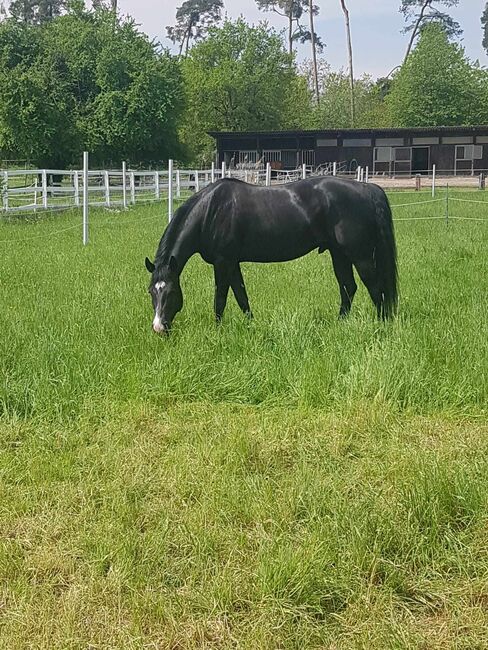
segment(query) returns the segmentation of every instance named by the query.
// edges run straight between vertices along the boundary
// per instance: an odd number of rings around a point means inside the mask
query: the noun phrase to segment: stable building
[[[473,175],[488,169],[488,126],[461,126],[453,127],[367,129],[336,129],[305,131],[221,132],[209,132],[217,144],[217,164],[224,162],[229,166],[248,168],[270,163],[273,169],[295,169],[304,165],[327,171],[335,163],[339,172],[354,172],[358,166],[369,168],[370,173],[388,176],[429,174],[435,164],[438,174]]]

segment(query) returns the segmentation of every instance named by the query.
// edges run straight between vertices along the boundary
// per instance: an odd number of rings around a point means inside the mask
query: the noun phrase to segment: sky
[[[407,45],[408,36],[401,34],[404,19],[398,11],[400,0],[348,0],[354,51],[355,75],[367,73],[375,77],[384,75],[401,62]],[[174,23],[176,8],[184,0],[119,0],[120,9],[122,13],[131,15],[146,33],[166,45],[172,45],[165,37],[165,26]],[[327,46],[323,55],[335,70],[347,66],[344,23],[339,0],[314,0],[321,9],[316,25],[316,30]],[[461,0],[458,9],[450,9],[451,13],[464,29],[462,44],[471,59],[479,60],[482,65],[488,65],[488,58],[481,45],[482,37],[480,19],[486,0]],[[272,13],[259,12],[255,0],[223,0],[228,17],[234,19],[241,15],[250,23],[265,19],[280,30],[286,26],[284,20]],[[308,46],[299,46],[298,51],[299,60],[309,56]]]

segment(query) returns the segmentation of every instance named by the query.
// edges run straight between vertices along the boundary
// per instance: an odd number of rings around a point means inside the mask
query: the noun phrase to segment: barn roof
[[[488,132],[488,125],[478,125],[474,126],[463,125],[459,126],[408,127],[382,128],[369,128],[355,129],[345,128],[306,130],[274,130],[252,131],[209,131],[207,134],[215,138],[227,137],[292,136],[316,136],[323,135],[332,136],[348,134],[352,135],[383,134],[387,135],[419,133],[424,134],[463,133],[461,134],[485,132]]]

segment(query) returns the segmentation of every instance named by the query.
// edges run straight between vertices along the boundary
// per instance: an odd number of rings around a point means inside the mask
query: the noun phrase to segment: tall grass
[[[167,340],[153,335],[144,256],[153,254],[165,222],[160,205],[124,212],[92,211],[89,246],[82,248],[79,213],[0,223],[0,275],[0,647],[18,650],[26,648],[219,649],[488,648],[487,585],[488,460],[487,387],[488,296],[486,291],[488,222],[397,221],[401,295],[400,317],[392,324],[379,324],[362,284],[348,321],[338,322],[339,293],[327,253],[280,265],[245,265],[244,272],[255,320],[248,324],[231,299],[222,326],[216,329],[212,315],[213,273],[199,258],[192,259],[182,278],[186,304]],[[396,217],[443,216],[443,202],[394,209]],[[451,216],[488,216],[488,206],[452,203]],[[391,203],[408,202],[396,194]]]
[[[485,410],[488,391],[486,368],[487,297],[482,285],[488,269],[485,251],[488,241],[487,224],[457,221],[447,227],[443,221],[401,221],[396,224],[399,252],[401,299],[400,317],[393,325],[379,326],[362,284],[348,322],[337,321],[338,291],[328,255],[312,254],[296,262],[272,265],[243,265],[255,321],[249,325],[231,299],[222,328],[215,328],[212,315],[213,282],[211,268],[198,258],[191,259],[182,279],[185,301],[184,310],[177,319],[172,337],[163,340],[150,334],[151,308],[147,290],[148,277],[143,262],[145,254],[152,255],[164,225],[164,214],[158,205],[125,214],[93,213],[89,247],[81,247],[79,228],[48,237],[49,233],[76,223],[77,215],[56,216],[33,224],[5,224],[0,230],[0,239],[10,239],[8,244],[2,243],[1,272],[0,405],[5,414],[18,417],[46,416],[60,418],[75,416],[92,404],[105,401],[147,400],[159,404],[177,400],[316,406],[331,409],[379,397],[400,409],[413,408],[418,412],[466,413]],[[442,203],[398,210],[402,217],[427,215],[442,208]],[[44,238],[15,242],[39,235]]]

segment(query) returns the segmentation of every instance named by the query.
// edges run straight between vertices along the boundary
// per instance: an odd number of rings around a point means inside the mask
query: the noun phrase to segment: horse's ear
[[[155,269],[155,267],[154,263],[151,262],[147,256],[145,259],[145,265],[147,270],[151,273],[153,273]]]
[[[177,265],[177,261],[175,257],[173,256],[171,256],[169,260],[168,266],[170,271],[176,273],[178,268]]]

